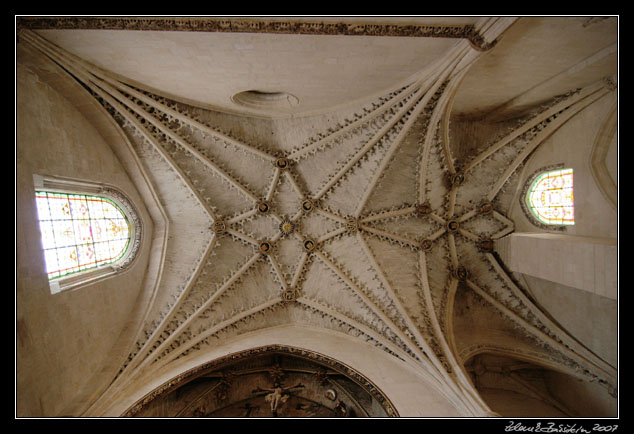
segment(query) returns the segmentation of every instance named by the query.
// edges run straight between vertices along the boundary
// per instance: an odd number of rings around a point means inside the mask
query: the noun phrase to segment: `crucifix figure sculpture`
[[[273,389],[265,389],[257,388],[252,392],[260,396],[264,395],[266,402],[270,403],[270,408],[274,417],[276,417],[278,409],[285,403],[293,392],[304,388],[304,386],[300,383],[294,386],[288,387],[282,387],[280,383],[275,383]]]

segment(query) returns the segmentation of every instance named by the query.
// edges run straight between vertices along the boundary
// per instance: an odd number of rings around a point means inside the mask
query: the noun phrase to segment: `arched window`
[[[539,173],[531,182],[525,197],[526,207],[537,222],[547,225],[574,225],[574,196],[573,169],[569,168],[546,171]]]
[[[88,188],[86,184],[76,185],[78,191],[73,191],[72,186],[67,181],[60,187],[59,181],[56,188],[36,188],[35,197],[45,263],[52,293],[88,282],[92,282],[96,279],[119,271],[130,263],[134,256],[137,247],[140,230],[136,216],[127,200],[114,190],[101,187]]]

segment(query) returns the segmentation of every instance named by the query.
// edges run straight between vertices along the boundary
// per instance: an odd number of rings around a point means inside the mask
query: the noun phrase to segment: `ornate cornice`
[[[302,20],[289,20],[254,18],[208,17],[98,17],[60,16],[62,17],[17,17],[17,29],[74,29],[107,30],[167,31],[204,32],[267,33],[272,34],[331,35],[345,36],[415,37],[468,39],[475,49],[484,50],[490,48],[472,25],[427,25],[392,23],[329,22]]]
[[[352,380],[373,396],[380,404],[390,417],[399,417],[398,413],[388,398],[368,379],[350,367],[329,357],[313,351],[282,345],[271,345],[251,349],[231,354],[191,369],[170,380],[146,395],[124,412],[123,417],[134,417],[152,401],[162,395],[169,393],[200,376],[210,371],[214,371],[225,368],[231,365],[252,357],[270,354],[282,354],[308,360],[336,371]]]

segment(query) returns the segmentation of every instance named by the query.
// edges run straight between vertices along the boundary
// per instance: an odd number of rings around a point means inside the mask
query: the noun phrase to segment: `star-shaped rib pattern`
[[[111,387],[123,387],[126,382],[236,335],[282,324],[306,324],[338,331],[360,338],[427,372],[434,384],[467,414],[479,415],[487,410],[464,371],[465,340],[454,333],[456,303],[468,292],[520,333],[536,354],[553,363],[581,370],[605,383],[613,381],[611,369],[579,345],[540,312],[505,273],[493,254],[494,241],[513,231],[513,223],[505,216],[516,174],[529,154],[563,122],[607,91],[599,85],[567,94],[495,139],[483,152],[459,165],[452,154],[448,128],[451,100],[468,68],[457,69],[468,50],[456,50],[442,68],[365,105],[327,114],[311,123],[293,119],[277,123],[287,128],[270,133],[280,141],[254,144],[239,118],[190,107],[123,83],[29,33],[25,38],[73,74],[105,107],[126,132],[166,206],[173,235],[169,241],[162,282],[135,345]],[[333,125],[316,132],[311,125]],[[494,347],[495,341],[477,343]],[[262,122],[257,128],[274,128]]]

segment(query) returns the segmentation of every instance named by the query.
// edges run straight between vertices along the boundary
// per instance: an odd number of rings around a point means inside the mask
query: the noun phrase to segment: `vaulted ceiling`
[[[482,415],[489,409],[476,392],[464,364],[481,347],[512,350],[539,363],[616,389],[616,370],[563,331],[505,271],[494,251],[495,241],[515,230],[508,213],[518,181],[518,171],[532,151],[572,116],[612,90],[616,51],[613,19],[562,18],[397,17],[371,20],[303,17],[295,19],[180,19],[25,20],[19,38],[66,70],[98,100],[126,134],[164,208],[169,224],[169,240],[161,254],[162,272],[135,343],[109,390],[116,392],[135,380],[242,334],[287,324],[305,325],[352,335],[425,372],[429,379],[463,414]],[[491,121],[487,137],[467,150],[452,142],[452,119]],[[554,34],[569,37],[552,49]],[[591,70],[580,79],[572,74],[581,67]]]

